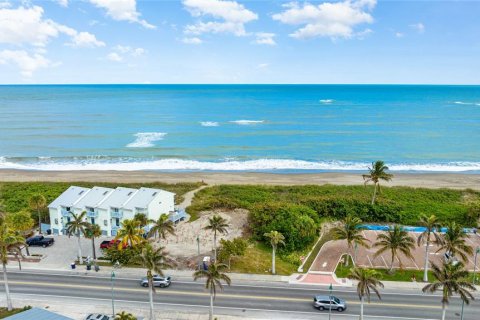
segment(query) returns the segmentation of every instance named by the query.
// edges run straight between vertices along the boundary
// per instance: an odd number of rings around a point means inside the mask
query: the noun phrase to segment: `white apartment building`
[[[50,215],[51,229],[54,234],[65,234],[65,226],[71,219],[72,212],[76,214],[86,211],[86,220],[91,223],[99,225],[104,236],[115,236],[124,219],[131,219],[138,213],[144,213],[150,219],[157,220],[161,214],[169,214],[172,220],[177,218],[179,214],[175,212],[174,201],[175,194],[164,190],[148,188],[133,189],[122,187],[118,187],[114,189],[101,187],[85,188],[75,186],[71,186],[48,206]]]

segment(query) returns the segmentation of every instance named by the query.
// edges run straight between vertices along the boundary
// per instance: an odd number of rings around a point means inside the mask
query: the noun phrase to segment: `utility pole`
[[[117,261],[113,264],[113,268],[111,272],[111,289],[112,307],[112,314],[113,318],[115,318],[115,314],[114,297],[114,281],[116,276],[115,274],[115,270],[120,268],[120,265],[118,261]]]
[[[331,320],[331,316],[332,302],[332,292],[333,288],[331,283],[330,285],[329,288],[329,315],[328,319]]]
[[[198,260],[199,258],[198,265],[198,270],[201,270],[200,252],[200,239],[198,234],[197,233],[196,242],[197,240],[197,244]]]
[[[477,257],[479,252],[480,254],[480,247],[477,247],[475,251],[474,262],[473,278],[472,282],[474,286],[476,282],[476,273]],[[460,320],[464,320],[464,308],[465,302],[466,301],[462,300],[461,315]]]

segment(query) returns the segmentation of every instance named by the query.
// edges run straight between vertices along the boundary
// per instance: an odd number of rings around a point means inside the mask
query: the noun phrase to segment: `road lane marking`
[[[74,285],[70,284],[38,282],[16,281],[10,281],[9,284],[23,285],[28,286],[56,287],[65,288],[78,288],[110,291],[112,287],[108,286],[82,285]],[[217,297],[224,298],[237,298],[251,300],[251,299],[258,300],[256,299],[265,300],[277,300],[303,302],[311,302],[311,299],[301,298],[276,297],[272,296],[261,296],[219,293],[218,292]],[[382,307],[386,306],[397,307],[414,307],[428,309],[439,309],[442,307],[438,306],[419,304],[404,304],[377,302],[367,304],[370,306],[378,306]],[[192,292],[173,290],[166,289],[168,294],[177,295],[200,296],[209,297],[210,294],[205,292]],[[139,292],[146,293],[148,289],[134,288],[128,288],[116,287],[114,291],[133,292]],[[358,305],[361,303],[356,301],[349,302],[349,304]]]
[[[317,288],[307,287],[302,287],[301,285],[279,286],[272,286],[250,285],[232,284],[231,287],[263,288],[266,289],[282,289],[286,290],[307,291],[313,291],[317,292],[328,291],[328,286],[323,285],[323,286],[319,284]],[[55,276],[71,277],[93,279],[104,279],[109,280],[112,278],[108,276],[80,275],[71,274],[53,273],[37,272],[33,271],[27,274],[30,275],[34,274],[38,275]],[[382,295],[407,296],[434,297],[441,297],[441,294],[429,294],[409,293],[387,292],[382,292]],[[204,287],[204,285],[200,283],[193,281],[175,281],[175,283],[184,284],[196,285]],[[336,289],[335,292],[346,293],[356,293],[356,290],[349,290],[344,287],[344,289]],[[138,282],[138,278],[126,278],[116,277],[116,280],[131,281]],[[8,271],[9,274],[26,274],[26,272],[18,271]],[[181,276],[177,278],[187,278],[185,277]],[[460,297],[453,297],[454,299]],[[395,290],[401,290],[396,288]],[[406,290],[412,290],[411,288]]]
[[[277,313],[290,314],[288,313],[311,315],[327,315],[327,313],[322,313],[318,311],[296,311],[265,309],[248,308],[240,307],[236,307],[214,306],[214,309],[232,310],[251,311],[266,312]],[[438,319],[420,318],[390,316],[370,315],[366,314],[363,316],[370,318],[388,319],[415,320],[436,320]],[[155,305],[164,306],[196,307],[207,308],[211,307],[208,305],[182,304],[174,303],[170,303],[154,302]],[[144,301],[124,300],[120,299],[116,299],[115,302],[120,302],[138,304],[149,304],[149,302]],[[99,298],[95,298],[75,297],[76,299],[83,300],[106,301],[111,302],[111,299]],[[337,315],[352,317],[358,320],[358,314],[341,313]],[[41,296],[47,297],[64,298],[66,296],[51,295],[43,294]],[[36,294],[19,294],[13,293],[13,296],[20,295],[33,296],[37,298],[40,297]]]

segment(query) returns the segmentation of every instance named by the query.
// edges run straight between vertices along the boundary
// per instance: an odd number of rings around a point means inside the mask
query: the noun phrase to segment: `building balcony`
[[[61,214],[64,218],[65,217],[71,216],[71,212],[64,209],[61,209]]]
[[[87,211],[86,216],[89,218],[97,218],[98,216],[98,212],[91,211]]]
[[[119,219],[123,218],[123,212],[118,211],[118,212],[111,211],[111,218],[121,218]]]
[[[112,231],[116,231],[122,228],[120,227],[122,226],[118,226],[112,225],[111,229]]]

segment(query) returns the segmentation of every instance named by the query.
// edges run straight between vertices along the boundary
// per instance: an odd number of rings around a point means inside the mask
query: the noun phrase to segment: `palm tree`
[[[392,272],[393,268],[394,260],[398,255],[398,251],[399,251],[409,258],[413,258],[411,251],[415,246],[415,242],[413,238],[409,236],[407,231],[403,230],[402,226],[396,225],[391,228],[385,233],[379,234],[377,237],[377,241],[374,245],[374,247],[379,247],[378,251],[373,255],[376,257],[381,254],[389,250],[391,254],[391,262],[389,272]],[[402,265],[401,261],[399,258],[400,268]]]
[[[97,259],[96,255],[95,238],[97,238],[101,236],[102,235],[102,231],[99,225],[95,224],[88,224],[87,229],[86,227],[85,234],[86,238],[88,238],[92,240],[92,253],[94,261],[95,265],[96,263],[96,259]]]
[[[133,219],[139,222],[139,226],[142,228],[143,228],[148,225],[148,224],[150,221],[150,219],[148,219],[147,215],[143,213],[136,213]]]
[[[429,251],[429,247],[431,242],[442,245],[442,238],[438,232],[440,229],[440,225],[438,219],[435,215],[427,216],[423,214],[420,218],[419,225],[425,227],[425,231],[420,234],[417,239],[417,245],[420,246],[423,244],[425,245],[424,270],[423,281],[428,283],[428,273]]]
[[[383,161],[377,160],[379,161],[372,162],[372,167],[368,167],[369,174],[365,175],[362,175],[365,185],[369,182],[374,182],[374,192],[372,198],[371,204],[374,205],[377,192],[377,188],[380,193],[380,180],[389,181],[393,178],[393,175],[385,172],[389,169]]]
[[[371,269],[362,268],[356,267],[358,268],[352,268],[347,278],[352,279],[358,281],[357,287],[357,291],[359,298],[361,302],[360,316],[359,320],[363,320],[364,298],[367,297],[368,304],[370,301],[371,290],[381,299],[378,289],[378,287],[384,288],[383,283],[378,280],[380,274],[376,271]]]
[[[21,249],[25,244],[25,240],[20,234],[13,231],[6,223],[3,214],[0,217],[0,258],[2,262],[4,283],[8,310],[9,311],[13,310],[12,301],[10,295],[9,287],[8,282],[6,265],[8,264],[8,253],[13,252],[18,258],[18,254],[22,255],[21,254]]]
[[[45,208],[46,204],[46,200],[44,196],[40,194],[35,194],[30,197],[29,201],[29,205],[32,210],[36,210],[38,217],[39,229],[39,233],[41,234],[42,233],[41,226],[41,213],[44,208]]]
[[[447,230],[443,235],[442,244],[437,252],[443,249],[450,255],[453,257],[459,256],[463,262],[468,262],[468,256],[473,254],[473,250],[472,247],[466,244],[467,235],[461,226],[455,222],[447,223]]]
[[[195,271],[193,275],[194,277],[194,282],[200,278],[206,278],[206,289],[210,289],[210,305],[209,320],[213,320],[213,302],[216,296],[217,287],[223,290],[223,287],[221,281],[223,281],[230,286],[231,280],[226,273],[222,272],[228,267],[226,265],[215,262],[210,265],[207,270],[201,270]]]
[[[86,211],[83,211],[83,212],[79,214],[71,213],[73,219],[69,221],[66,225],[66,231],[69,237],[73,235],[77,237],[78,250],[78,254],[79,264],[83,264],[83,261],[81,245],[81,234],[85,235],[86,228],[88,227],[89,223],[85,221],[84,220],[86,215]]]
[[[170,220],[167,214],[162,214],[159,218],[158,220],[154,221],[152,226],[150,230],[149,229],[148,237],[155,237],[156,240],[157,234],[160,239],[166,239],[167,234],[175,235],[175,230],[173,221]]]
[[[154,320],[155,318],[154,312],[153,295],[155,291],[153,284],[153,277],[155,273],[163,277],[163,269],[171,267],[171,266],[167,261],[167,257],[165,252],[164,247],[153,248],[149,242],[145,247],[143,247],[140,254],[136,259],[147,271],[147,276],[149,287],[150,316],[149,319]]]
[[[353,249],[353,244],[363,246],[369,248],[368,244],[369,240],[364,237],[362,233],[361,223],[362,223],[360,218],[348,215],[344,220],[341,226],[334,227],[332,230],[333,236],[336,240],[347,240],[348,249],[351,255]],[[356,262],[356,252],[351,256],[354,256],[354,265]],[[349,265],[348,264],[348,257],[345,261],[345,266]]]
[[[137,320],[137,318],[130,313],[125,312],[127,311],[122,311],[121,313],[117,313],[114,319],[115,320]]]
[[[122,223],[122,227],[117,233],[115,239],[120,240],[118,244],[118,249],[121,250],[125,247],[133,247],[143,242],[144,241],[143,234],[143,230],[140,226],[139,221],[132,219],[125,219]]]
[[[264,234],[265,237],[270,239],[270,243],[272,247],[272,274],[276,274],[275,263],[275,255],[278,244],[285,245],[285,241],[284,243],[285,238],[280,232],[276,231],[272,231]]]
[[[214,254],[215,262],[217,259],[217,232],[223,234],[228,233],[227,229],[229,225],[226,220],[220,216],[215,214],[213,217],[209,218],[209,224],[203,228],[206,230],[210,230],[214,232]]]
[[[468,305],[470,301],[475,299],[469,291],[476,291],[476,287],[466,280],[468,276],[468,271],[464,269],[464,266],[462,262],[455,263],[443,262],[443,265],[440,267],[432,263],[432,270],[435,281],[425,286],[422,290],[424,292],[429,292],[433,293],[442,290],[442,320],[444,320],[449,299],[455,293],[459,294],[462,301]]]

